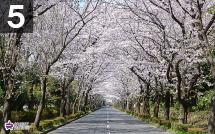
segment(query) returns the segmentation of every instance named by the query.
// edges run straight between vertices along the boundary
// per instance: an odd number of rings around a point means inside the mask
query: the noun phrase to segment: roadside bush
[[[38,129],[38,131],[36,127],[32,122],[30,129],[30,131],[28,131],[32,134],[34,134],[34,132],[36,132],[35,134],[39,133],[39,131],[43,131],[47,129],[52,128],[59,125],[66,123],[69,119],[76,119],[81,117],[87,113],[84,112],[77,112],[79,113],[68,115],[70,116],[62,117],[57,117],[51,120],[52,119],[47,120],[43,120],[41,121],[39,126]]]
[[[49,119],[57,117],[59,114],[59,112],[57,110],[53,109],[49,108],[51,109],[47,108],[45,110],[44,108],[42,115],[42,119]]]
[[[210,113],[210,111],[200,111],[198,112],[193,112],[189,114],[188,119],[188,123],[199,128],[207,128],[208,124],[208,120]]]
[[[83,117],[81,116],[85,115],[85,112],[79,112],[75,114],[75,117],[78,118]]]
[[[21,131],[11,131],[10,134],[23,134],[23,132]]]
[[[175,111],[170,112],[170,119],[173,120],[178,120],[179,114],[178,112],[174,110]]]
[[[151,117],[151,122],[154,123],[159,124],[160,123],[160,119],[155,117],[153,117],[152,119]]]
[[[199,111],[206,110],[210,109],[211,100],[214,94],[212,90],[206,92],[205,91],[204,96],[199,97],[198,101],[195,107],[194,105],[191,110],[194,111]]]
[[[205,133],[204,129],[202,128],[188,128],[188,130],[187,130],[189,134],[201,134]]]
[[[187,132],[189,127],[190,127],[190,125],[184,124],[174,123],[173,125],[172,123],[172,128],[178,131],[180,131]]]
[[[62,124],[66,122],[66,119],[63,117],[56,117],[53,121],[55,126],[56,125]]]
[[[126,113],[130,115],[131,115],[131,111],[129,111],[125,110]]]
[[[54,121],[52,120],[45,120],[41,121],[38,129],[40,130],[44,130],[50,128],[52,128],[54,125]]]
[[[186,132],[182,131],[178,131],[174,134],[189,134]]]
[[[176,118],[171,118],[171,120],[167,120],[159,118],[147,116],[145,115],[139,115],[136,113],[129,111],[127,111],[125,112],[131,115],[137,116],[137,117],[145,122],[149,123],[153,123],[157,124],[164,129],[168,129],[172,128],[176,133],[177,134],[204,134],[208,133],[204,130],[203,126],[202,128],[198,126],[199,127],[195,127],[190,124],[183,124],[175,123],[173,122],[179,120],[175,117]],[[176,112],[172,112],[172,115],[178,116],[178,113]]]
[[[83,110],[85,112],[87,112],[91,110],[90,105],[88,105],[84,107]]]
[[[134,111],[130,111],[129,113],[130,115],[134,115],[135,117],[135,112]]]
[[[139,114],[135,112],[132,114],[137,117],[139,116]]]
[[[171,122],[167,120],[160,120],[159,125],[165,127],[163,128],[167,129],[171,128]]]
[[[37,129],[34,123],[33,122],[30,126],[30,128],[29,132],[32,133],[36,131],[37,131]]]
[[[139,115],[139,118],[143,120],[148,120],[152,117],[144,115],[143,115]]]
[[[12,121],[17,122],[33,122],[35,118],[36,114],[36,111],[12,111]],[[58,111],[53,109],[46,109],[48,108],[44,109],[43,113],[42,114],[42,119],[49,119],[54,118],[58,116]]]
[[[69,120],[77,118],[76,117],[76,115],[74,114],[70,114],[72,115],[68,115],[66,118]]]

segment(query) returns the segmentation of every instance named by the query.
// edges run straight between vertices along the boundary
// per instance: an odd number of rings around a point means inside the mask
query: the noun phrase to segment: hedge
[[[176,130],[177,131],[187,132],[189,127],[192,127],[190,125],[186,124],[172,123],[172,129]]]
[[[77,112],[79,113],[68,115],[70,116],[62,117],[57,117],[52,119],[42,120],[39,125],[38,130],[36,127],[33,123],[31,124],[29,132],[31,134],[37,134],[41,133],[42,130],[43,132],[47,130],[63,124],[65,124],[65,123],[74,119],[77,119],[83,116],[84,115],[88,114],[84,112]],[[23,132],[21,131],[12,131],[9,133],[16,134],[23,134]]]
[[[44,130],[54,127],[54,120],[44,120],[42,121],[41,121],[39,125],[38,130]]]
[[[28,112],[24,111],[12,111],[12,121],[17,122],[33,122],[35,118],[36,114],[37,111],[26,111]],[[58,116],[58,114],[59,114],[57,110],[50,109],[46,108],[47,109],[44,109],[42,114],[41,119],[50,119]]]
[[[62,117],[57,117],[52,121],[54,121],[54,125],[57,125],[65,123],[67,121],[66,118]]]
[[[205,130],[202,128],[188,128],[188,130],[187,130],[189,134],[201,134],[205,133]]]

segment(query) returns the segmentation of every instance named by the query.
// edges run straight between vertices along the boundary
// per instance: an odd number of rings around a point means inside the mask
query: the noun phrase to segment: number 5
[[[13,17],[17,17],[21,20],[20,21],[18,24],[14,24],[12,21],[8,21],[8,25],[13,28],[20,28],[24,25],[25,21],[25,18],[23,14],[19,12],[14,12],[14,10],[19,9],[24,9],[24,5],[10,5],[9,16],[7,17],[12,18]]]

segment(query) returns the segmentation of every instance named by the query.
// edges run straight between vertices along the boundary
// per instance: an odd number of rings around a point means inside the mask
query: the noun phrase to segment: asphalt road
[[[88,115],[80,119],[66,125],[57,129],[56,130],[49,133],[50,134],[169,134],[168,132],[164,132],[164,131],[160,129],[145,123],[127,114],[114,109],[111,107],[105,107]]]

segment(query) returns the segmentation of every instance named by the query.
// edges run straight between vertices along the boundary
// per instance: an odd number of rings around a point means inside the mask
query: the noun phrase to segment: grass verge
[[[39,126],[37,129],[36,126],[32,123],[30,126],[30,130],[11,131],[10,134],[45,134],[54,130],[65,125],[82,117],[87,115],[88,114],[92,112],[77,112],[79,113],[68,115],[70,116],[61,117],[57,117],[52,119],[44,120],[41,121]]]
[[[159,128],[162,128],[164,130],[174,134],[207,134],[207,131],[205,129],[197,127],[192,125],[186,124],[180,124],[175,122],[171,122],[171,121],[153,117],[141,115],[134,112],[132,112],[124,110],[117,108],[119,110],[135,117],[147,123],[155,126]]]

